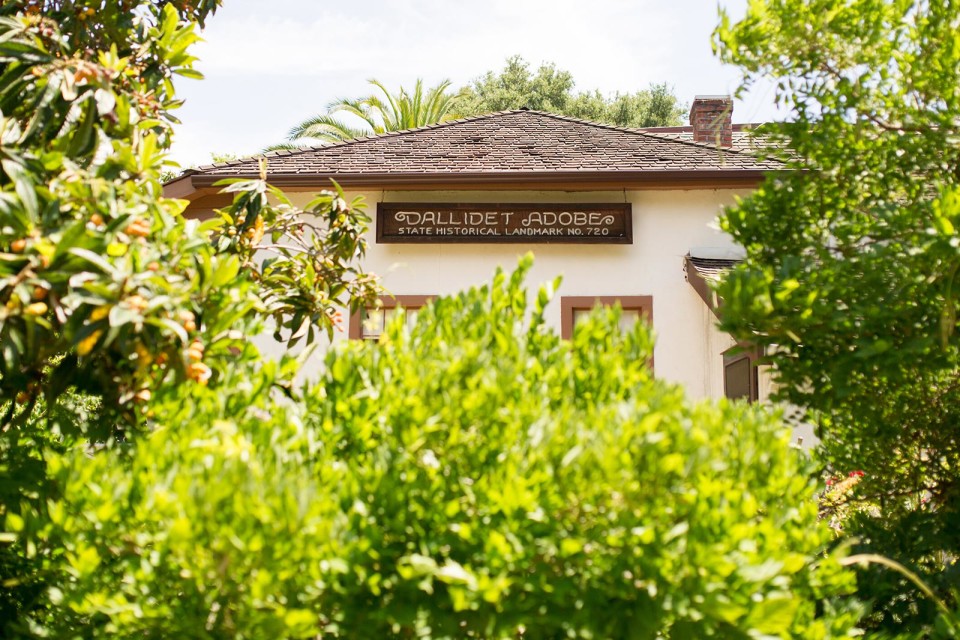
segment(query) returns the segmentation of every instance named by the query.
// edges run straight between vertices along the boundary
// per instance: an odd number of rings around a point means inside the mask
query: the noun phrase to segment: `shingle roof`
[[[696,172],[753,173],[781,169],[782,165],[773,161],[756,159],[748,153],[697,143],[674,136],[589,122],[537,111],[518,110],[497,113],[409,130],[378,135],[327,146],[266,154],[269,176],[363,176],[367,174],[388,175],[454,175],[459,174],[505,176],[535,172],[542,175],[551,173]],[[199,167],[184,174],[215,177],[254,176],[259,174],[257,157]]]

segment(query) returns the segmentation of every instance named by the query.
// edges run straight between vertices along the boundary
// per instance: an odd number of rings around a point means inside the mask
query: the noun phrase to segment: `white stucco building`
[[[735,343],[716,329],[711,294],[702,280],[740,255],[736,245],[715,226],[721,208],[753,189],[767,172],[781,169],[777,163],[758,160],[741,142],[744,134],[730,122],[731,104],[727,97],[697,97],[691,110],[691,126],[641,130],[625,129],[527,110],[509,111],[300,151],[268,154],[269,181],[291,194],[299,205],[335,180],[351,195],[363,195],[374,222],[364,268],[381,275],[384,287],[395,296],[384,300],[387,307],[399,302],[413,308],[432,296],[450,293],[488,281],[497,265],[512,269],[520,255],[532,250],[536,257],[531,285],[563,275],[549,321],[566,334],[579,308],[618,300],[627,311],[650,318],[658,338],[655,353],[655,375],[684,384],[691,398],[765,394],[749,361],[723,356]],[[255,177],[260,173],[255,158],[201,167],[166,185],[167,196],[190,199],[190,210],[199,214],[227,203],[212,183],[227,177]],[[355,320],[346,339],[376,334],[376,315],[365,325]]]

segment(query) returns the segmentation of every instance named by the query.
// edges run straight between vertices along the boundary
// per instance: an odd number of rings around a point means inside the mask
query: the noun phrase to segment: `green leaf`
[[[106,260],[90,250],[75,247],[69,249],[69,253],[82,259],[96,267],[103,273],[111,276],[115,278],[119,277],[119,272]]]
[[[148,317],[143,319],[145,324],[154,326],[172,332],[177,338],[181,344],[185,345],[189,343],[189,337],[183,326],[167,318]]]
[[[109,325],[116,328],[128,324],[141,321],[143,319],[140,313],[123,304],[118,304],[111,307],[108,317]]]
[[[785,637],[789,632],[795,618],[801,602],[791,595],[767,597],[753,607],[746,620],[746,624],[748,628],[773,637]]]

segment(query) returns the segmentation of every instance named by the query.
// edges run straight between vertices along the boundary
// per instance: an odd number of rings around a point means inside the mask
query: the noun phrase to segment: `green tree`
[[[0,9],[0,477],[0,521],[45,504],[58,489],[47,476],[46,462],[49,452],[128,442],[153,426],[147,404],[154,393],[194,385],[217,387],[234,359],[254,351],[248,340],[267,319],[285,341],[313,340],[318,332],[333,331],[339,307],[368,301],[377,291],[374,280],[358,269],[368,220],[337,193],[324,194],[309,206],[312,221],[261,179],[228,184],[235,201],[218,215],[204,222],[182,218],[185,202],[164,199],[159,178],[174,122],[173,76],[196,77],[188,47],[197,39],[193,28],[218,6],[207,0],[169,2],[80,0],[72,2],[5,1]],[[15,621],[45,583],[27,548],[12,545],[0,540],[0,619]]]
[[[527,107],[531,109],[549,112],[626,127],[646,127],[680,125],[687,109],[665,84],[654,84],[645,90],[605,97],[598,91],[574,93],[574,80],[570,72],[557,69],[554,63],[542,64],[534,74],[521,56],[513,56],[507,59],[505,68],[498,73],[490,71],[475,80],[469,87],[465,87],[456,103],[456,110],[465,116]]]
[[[127,13],[97,15],[94,0],[39,8],[35,2],[5,3],[0,21],[0,132],[0,249],[4,258],[0,265],[0,387],[4,430],[21,423],[41,396],[52,402],[61,390],[78,386],[121,410],[142,390],[169,376],[190,377],[185,353],[195,338],[222,322],[208,338],[228,352],[231,340],[220,333],[247,311],[269,315],[278,328],[297,338],[316,329],[331,330],[336,307],[373,296],[371,280],[357,270],[355,259],[363,255],[366,218],[354,215],[343,198],[335,193],[310,205],[321,221],[311,227],[289,201],[261,180],[234,181],[225,189],[236,197],[219,218],[201,223],[182,219],[183,202],[162,199],[159,177],[174,120],[169,112],[177,106],[170,77],[195,75],[187,48],[196,40],[192,22],[209,10],[194,13],[208,3],[182,3],[181,15],[172,3],[143,2]],[[245,290],[241,297],[223,285],[234,281]],[[76,31],[61,37],[58,24],[71,25]]]
[[[763,133],[781,144],[782,151],[767,147],[795,171],[770,177],[752,196],[727,212],[722,225],[747,249],[747,260],[722,284],[723,325],[739,338],[763,346],[775,368],[780,398],[806,409],[804,419],[817,425],[821,456],[829,473],[865,472],[853,496],[877,508],[857,509],[843,525],[867,550],[889,556],[916,571],[956,606],[960,548],[960,343],[957,308],[960,235],[960,84],[957,71],[960,66],[959,3],[906,0],[768,0],[752,3],[744,19],[735,25],[724,15],[716,37],[721,57],[743,68],[747,87],[762,78],[775,84],[777,103],[792,109],[792,120],[766,128]],[[891,631],[929,631],[937,614],[930,599],[918,598],[912,584],[898,574],[877,566],[862,574],[861,593],[878,604],[870,624]]]
[[[395,96],[378,80],[369,80],[380,92],[361,98],[341,98],[328,105],[325,112],[311,117],[295,125],[289,132],[287,142],[268,147],[266,151],[299,148],[306,142],[336,143],[368,135],[414,128],[464,117],[523,107],[627,127],[650,127],[682,124],[687,107],[680,102],[665,83],[652,85],[646,90],[606,97],[599,92],[573,93],[574,81],[570,72],[559,70],[552,63],[542,65],[534,76],[521,56],[512,56],[500,74],[489,72],[458,92],[448,93],[451,83],[447,80],[426,91],[419,79],[411,93],[401,87]]]
[[[458,102],[459,109],[470,115],[516,109],[524,107],[537,110],[559,113],[563,111],[571,97],[575,82],[570,72],[557,69],[555,64],[549,63],[541,65],[536,74],[531,73],[527,62],[518,54],[507,59],[504,69],[497,74],[490,70],[475,80],[465,90]]]
[[[371,78],[369,82],[380,91],[358,99],[341,98],[328,105],[325,112],[311,117],[295,125],[288,134],[288,143],[270,148],[296,148],[305,141],[318,141],[324,143],[336,143],[368,135],[415,128],[459,118],[455,109],[455,95],[446,93],[451,83],[447,79],[426,91],[420,78],[410,92],[401,86],[396,94],[392,94],[381,82]],[[342,119],[341,114],[357,118],[357,125],[352,125]]]
[[[30,414],[30,405],[46,393],[50,401],[63,389],[80,385],[116,408],[126,404],[140,390],[170,375],[189,376],[183,356],[195,337],[225,313],[219,332],[248,310],[265,314],[295,338],[316,328],[331,331],[336,306],[370,298],[376,290],[353,262],[363,254],[365,223],[338,194],[331,194],[310,205],[321,221],[311,227],[281,194],[261,180],[233,181],[226,188],[236,199],[219,217],[201,224],[181,218],[184,202],[162,199],[159,178],[174,119],[168,112],[177,107],[170,76],[195,76],[187,49],[196,39],[191,21],[206,15],[208,3],[182,3],[181,15],[170,2],[142,2],[129,13],[96,15],[97,2],[44,5],[42,14],[34,2],[5,3],[1,20],[0,151],[0,245],[4,258],[0,266],[0,319],[0,389],[5,400],[20,396],[20,402],[4,402],[2,423],[5,430]],[[207,336],[228,350],[230,340],[217,333]],[[247,291],[232,299],[228,283],[233,282]],[[58,24],[71,25],[75,30],[61,39]],[[155,368],[161,353],[167,364]]]

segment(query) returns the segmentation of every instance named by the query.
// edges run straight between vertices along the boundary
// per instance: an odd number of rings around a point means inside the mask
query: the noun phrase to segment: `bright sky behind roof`
[[[683,102],[689,103],[696,94],[731,94],[739,84],[739,70],[722,65],[712,54],[710,36],[718,21],[716,0],[410,0],[329,1],[325,0],[224,0],[224,5],[206,25],[203,42],[194,48],[205,81],[179,80],[178,93],[187,103],[176,113],[183,123],[178,128],[171,157],[185,166],[210,163],[212,153],[251,154],[282,140],[292,125],[322,110],[335,98],[364,96],[373,89],[365,81],[375,77],[393,91],[423,78],[427,87],[449,78],[457,88],[487,71],[502,69],[508,56],[520,53],[534,70],[545,61],[573,74],[577,91],[598,89],[605,94],[631,92],[665,80]],[[734,122],[756,122],[778,118],[769,89],[757,89],[734,107]],[[734,18],[741,16],[747,0],[719,0]]]

